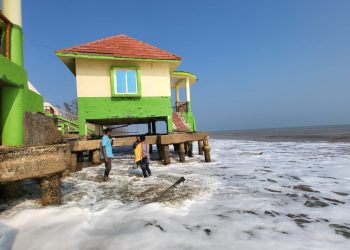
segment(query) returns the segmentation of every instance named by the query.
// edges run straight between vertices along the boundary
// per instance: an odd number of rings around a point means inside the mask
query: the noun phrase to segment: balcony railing
[[[2,54],[7,58],[10,59],[10,39],[11,34],[12,24],[3,14],[1,11],[0,11],[0,52]],[[6,33],[5,34],[5,35],[2,34]],[[1,38],[5,38],[3,39],[1,39]],[[6,25],[1,25],[4,24]]]
[[[174,112],[188,112],[188,103],[186,102],[175,102]]]

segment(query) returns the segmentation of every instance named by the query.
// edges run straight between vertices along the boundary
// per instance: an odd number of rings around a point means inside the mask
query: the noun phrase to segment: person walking
[[[102,137],[101,141],[101,145],[100,156],[102,160],[103,158],[105,165],[105,171],[103,179],[103,181],[107,181],[109,177],[109,174],[111,170],[112,159],[113,157],[112,148],[112,144],[114,140],[112,138],[112,133],[112,129],[108,128],[104,130],[105,135]],[[111,139],[112,139],[112,143],[111,144]]]
[[[140,137],[141,143],[138,145],[141,145],[142,154],[141,167],[143,174],[144,178],[151,176],[151,171],[149,167],[150,159],[149,149],[149,145],[146,141],[146,139],[144,135],[141,135]]]

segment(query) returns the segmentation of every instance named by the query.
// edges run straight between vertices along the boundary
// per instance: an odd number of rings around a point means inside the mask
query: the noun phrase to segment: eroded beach
[[[148,249],[216,249],[261,249],[262,244],[267,247],[279,249],[346,249],[350,241],[350,218],[348,211],[350,200],[350,189],[348,184],[350,179],[349,159],[349,143],[331,143],[265,142],[222,140],[212,139],[214,162],[206,164],[197,156],[191,161],[184,164],[176,163],[166,167],[155,162],[151,165],[153,173],[152,177],[144,179],[129,173],[131,158],[123,153],[117,153],[111,174],[111,180],[106,183],[101,182],[102,166],[86,168],[63,180],[63,206],[42,208],[32,191],[32,199],[20,200],[2,212],[0,219],[1,235],[0,241],[2,246],[13,246],[13,249],[107,249],[136,249],[144,246]],[[183,175],[187,180],[163,195],[164,191]]]

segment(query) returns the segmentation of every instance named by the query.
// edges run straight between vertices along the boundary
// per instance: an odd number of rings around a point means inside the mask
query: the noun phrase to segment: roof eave
[[[176,63],[176,62],[179,63],[182,61],[181,58],[177,59],[171,59],[151,58],[140,58],[122,57],[118,57],[110,55],[93,54],[77,53],[66,53],[58,51],[56,51],[56,55],[59,57],[65,57],[78,58],[95,59],[121,60],[143,61],[151,61]]]

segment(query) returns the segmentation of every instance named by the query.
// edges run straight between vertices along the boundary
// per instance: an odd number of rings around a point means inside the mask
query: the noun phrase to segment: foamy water
[[[151,163],[152,177],[145,179],[129,174],[130,160],[128,156],[118,156],[114,161],[110,181],[106,183],[100,182],[103,166],[87,168],[65,179],[62,184],[64,206],[41,208],[38,200],[23,200],[10,207],[0,215],[0,249],[210,249],[349,249],[350,245],[350,144],[341,143],[256,142],[252,141],[211,140],[213,163],[205,164],[202,156],[198,156],[184,164],[174,163],[170,166],[163,166],[155,162]],[[169,186],[182,176],[186,178],[185,182],[176,187],[164,192]]]

